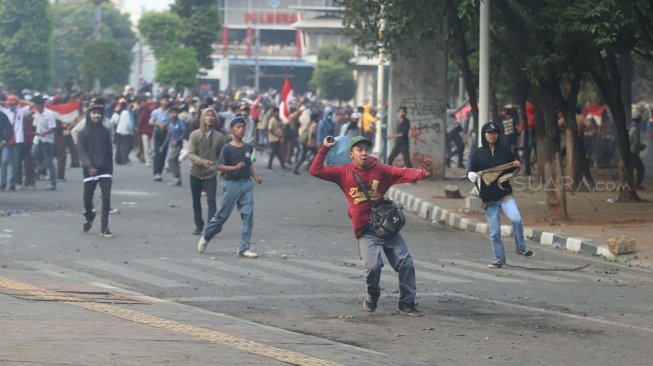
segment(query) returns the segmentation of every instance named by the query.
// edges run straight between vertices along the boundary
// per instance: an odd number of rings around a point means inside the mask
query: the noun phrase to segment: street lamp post
[[[93,35],[95,40],[99,40],[101,37],[101,6],[102,0],[93,0],[94,4],[94,16],[93,31]],[[96,93],[100,93],[100,82],[98,77],[94,77],[93,90]]]
[[[480,8],[479,61],[479,117],[477,122],[477,132],[478,146],[482,146],[482,138],[481,129],[482,123],[486,122],[489,115],[489,105],[490,83],[489,79],[490,65],[489,50],[490,50],[489,27],[490,4],[490,0],[482,0]]]

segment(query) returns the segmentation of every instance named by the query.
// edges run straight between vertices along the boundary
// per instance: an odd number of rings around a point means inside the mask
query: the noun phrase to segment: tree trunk
[[[559,86],[554,82],[548,82],[540,80],[540,85],[532,85],[533,89],[533,95],[535,99],[538,112],[542,117],[544,123],[538,130],[538,136],[542,130],[544,137],[538,137],[538,166],[542,165],[544,172],[544,182],[543,186],[547,195],[547,219],[554,221],[562,221],[570,219],[567,213],[565,190],[561,161],[560,142],[560,136],[557,121],[556,111],[554,99],[555,89]]]
[[[478,103],[474,75],[471,70],[469,62],[469,53],[465,38],[465,32],[463,23],[458,16],[457,7],[453,4],[452,0],[447,0],[447,10],[449,22],[454,33],[456,48],[457,58],[456,62],[462,75],[467,93],[470,106],[475,125],[479,127],[476,130],[477,135],[480,131]]]
[[[578,189],[581,185],[581,151],[583,151],[581,146],[582,140],[580,139],[578,126],[576,118],[576,111],[577,99],[581,78],[578,74],[574,79],[563,83],[563,87],[557,89],[556,98],[559,109],[562,111],[565,124],[566,167],[563,182],[565,189],[570,191]]]
[[[617,200],[619,202],[639,202],[641,200],[637,194],[630,149],[627,127],[626,113],[621,93],[621,74],[617,62],[617,56],[612,52],[606,52],[605,57],[597,53],[594,57],[598,60],[590,72],[595,82],[612,113],[613,118],[616,128],[621,162],[620,173],[620,191]]]
[[[517,83],[517,88],[519,92],[519,106],[522,113],[521,117],[524,131],[523,132],[523,137],[522,164],[524,171],[524,175],[531,176],[531,139],[532,137],[529,129],[528,122],[526,115],[526,107],[528,96],[528,83],[525,79]]]

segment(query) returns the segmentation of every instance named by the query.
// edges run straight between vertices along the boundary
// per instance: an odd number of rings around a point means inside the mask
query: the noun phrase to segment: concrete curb
[[[488,227],[487,223],[465,217],[457,213],[451,212],[436,205],[425,201],[396,187],[391,187],[386,194],[387,197],[403,205],[405,211],[413,213],[417,215],[422,219],[433,223],[440,222],[459,230],[476,233],[484,234],[488,234]],[[573,237],[565,234],[555,233],[527,227],[524,227],[524,236],[536,243],[566,250],[593,255],[599,255],[608,258],[612,258],[615,256],[608,250],[607,246],[600,245],[588,239]],[[512,226],[508,225],[501,225],[501,230],[502,236],[507,237],[512,236]]]

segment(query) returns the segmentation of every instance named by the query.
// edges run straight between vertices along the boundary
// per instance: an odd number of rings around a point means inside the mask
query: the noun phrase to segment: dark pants
[[[48,142],[39,142],[41,143],[34,144],[31,152],[32,160],[37,161],[42,158],[45,166],[48,168],[49,176],[50,180],[51,188],[56,188],[56,179],[57,179],[53,153],[53,144]]]
[[[75,146],[75,141],[73,141],[73,137],[69,135],[61,135],[58,141],[55,140],[57,160],[57,179],[64,179],[66,170],[66,162],[68,158],[68,152],[70,152],[70,168],[79,167],[79,158],[77,155],[77,146]]]
[[[388,165],[393,165],[394,160],[401,152],[404,162],[404,167],[412,168],[412,165],[409,152],[409,144],[395,144],[393,148],[388,157]]]
[[[216,197],[217,185],[217,178],[213,177],[208,179],[203,179],[190,175],[190,183],[194,216],[195,227],[200,231],[204,228],[205,223],[202,217],[201,193],[203,189],[206,193],[207,197],[208,211],[207,222],[213,217],[217,209]]]
[[[25,169],[24,174],[22,173],[16,178],[18,179],[17,183],[26,186],[34,186],[35,182],[34,177],[34,166],[31,152],[32,146],[24,143],[22,149],[22,158],[24,169]]]
[[[285,162],[284,164],[281,148],[281,143],[282,142],[279,141],[275,142],[270,142],[270,150],[271,148],[270,155],[268,165],[268,169],[272,169],[272,163],[275,156],[277,157],[280,163],[282,169],[285,169]]]
[[[458,165],[463,167],[464,140],[463,142],[462,137],[460,134],[460,129],[455,129],[447,133],[445,145],[446,149],[446,162],[449,166],[452,155],[458,155]],[[456,146],[456,150],[452,150],[451,143],[454,143]]]
[[[132,135],[128,135],[116,134],[116,145],[115,160],[116,164],[121,164],[119,165],[125,164],[129,162],[129,154],[133,146],[133,139]]]
[[[294,172],[297,173],[299,169],[306,159],[308,154],[308,152],[312,152],[312,155],[315,156],[317,152],[317,149],[312,147],[307,147],[306,145],[302,145],[301,154],[295,165]]]
[[[162,146],[164,142],[166,137],[166,133],[156,131],[153,135],[154,143],[154,148],[155,154],[153,164],[153,175],[161,175],[163,171],[165,164],[165,160],[167,153],[167,146]],[[163,147],[163,151],[161,153],[160,148]]]
[[[645,170],[643,162],[640,157],[638,153],[631,153],[632,157],[634,168],[636,171],[636,184],[638,187],[642,185],[644,178]]]
[[[101,178],[98,180],[93,180],[85,182],[84,183],[83,202],[85,211],[84,215],[87,220],[91,220],[94,216],[93,211],[93,197],[96,187],[99,181],[102,199],[101,220],[101,232],[109,229],[109,221],[110,201],[112,181],[112,178]]]

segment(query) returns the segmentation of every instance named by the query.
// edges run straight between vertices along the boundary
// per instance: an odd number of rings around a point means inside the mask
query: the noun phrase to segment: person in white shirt
[[[114,125],[116,129],[116,140],[115,163],[119,165],[123,165],[129,162],[128,156],[133,145],[131,117],[127,102],[123,97],[119,103],[119,108],[113,115],[111,119],[112,125]]]
[[[44,108],[44,99],[38,95],[33,98],[33,102],[36,107],[36,111],[33,116],[34,120],[33,122],[36,132],[31,152],[33,161],[38,161],[42,160],[47,167],[50,181],[50,186],[47,190],[56,191],[56,181],[57,177],[54,162],[54,130],[57,127],[54,114],[50,111]]]
[[[22,156],[22,148],[24,141],[23,119],[25,115],[29,114],[33,103],[27,101],[21,100],[14,95],[8,95],[6,102],[0,102],[0,112],[5,113],[13,127],[14,135],[12,139],[6,143],[6,145],[2,150],[2,156],[0,170],[0,191],[5,191],[7,188],[7,176],[8,166],[12,165],[12,173],[9,179],[9,185],[8,190],[15,191],[16,187],[16,183]],[[18,108],[19,103],[26,104],[24,107]]]

